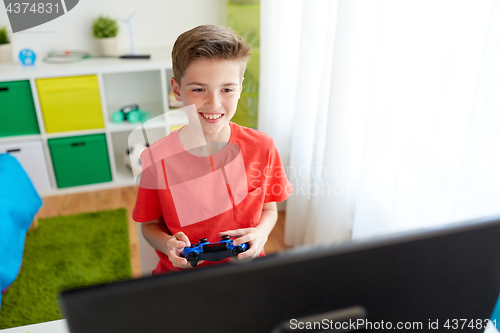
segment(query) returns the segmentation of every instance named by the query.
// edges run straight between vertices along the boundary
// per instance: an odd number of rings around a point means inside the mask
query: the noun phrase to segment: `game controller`
[[[199,260],[215,261],[219,261],[232,256],[235,258],[241,253],[247,251],[250,247],[248,243],[244,243],[240,245],[235,246],[232,239],[227,235],[221,236],[221,241],[217,243],[211,243],[205,238],[201,238],[198,243],[188,247],[184,247],[180,255],[188,260],[192,267],[196,267]]]

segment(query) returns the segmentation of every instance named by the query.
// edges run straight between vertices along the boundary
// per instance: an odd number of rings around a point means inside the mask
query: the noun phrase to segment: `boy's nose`
[[[217,108],[221,106],[221,100],[217,93],[212,93],[209,97],[207,104],[208,106],[213,108]]]

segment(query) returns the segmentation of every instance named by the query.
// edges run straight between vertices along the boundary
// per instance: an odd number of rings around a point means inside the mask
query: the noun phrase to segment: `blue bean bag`
[[[16,158],[8,154],[0,154],[0,290],[2,292],[12,284],[17,276],[20,269],[23,253],[26,233],[36,214],[42,205],[42,201],[28,176]],[[0,307],[1,305],[1,293],[0,291]]]

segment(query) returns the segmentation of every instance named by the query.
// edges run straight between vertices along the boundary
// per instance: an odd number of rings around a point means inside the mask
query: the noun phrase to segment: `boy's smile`
[[[230,131],[229,122],[235,113],[238,101],[242,88],[241,61],[232,60],[209,60],[203,59],[191,63],[186,70],[179,87],[178,83],[173,77],[172,82],[173,91],[177,100],[182,101],[185,106],[195,104],[202,128],[207,142],[228,142],[230,135]]]

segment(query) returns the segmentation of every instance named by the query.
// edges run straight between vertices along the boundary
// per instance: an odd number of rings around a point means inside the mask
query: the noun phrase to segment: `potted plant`
[[[92,28],[93,30],[93,35],[96,39],[99,45],[100,51],[102,55],[108,56],[112,56],[116,55],[117,51],[117,36],[119,29],[117,21],[110,18],[106,17],[100,15],[97,19],[93,20]]]
[[[0,63],[8,63],[12,62],[12,45],[10,44],[10,40],[7,32],[7,28],[6,27],[2,27],[1,29],[0,27]]]

